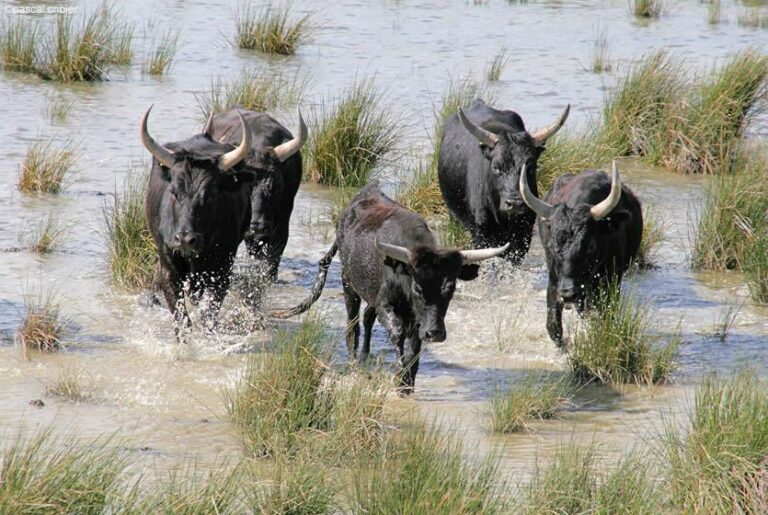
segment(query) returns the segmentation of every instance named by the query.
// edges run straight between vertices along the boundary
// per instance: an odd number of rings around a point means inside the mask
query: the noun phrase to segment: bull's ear
[[[479,265],[475,264],[462,265],[462,266],[458,276],[459,279],[465,281],[470,281],[476,279],[478,275],[479,271]]]
[[[221,174],[219,181],[219,187],[221,191],[233,192],[237,191],[246,186],[250,186],[255,180],[255,174],[244,172],[245,173],[225,174]]]

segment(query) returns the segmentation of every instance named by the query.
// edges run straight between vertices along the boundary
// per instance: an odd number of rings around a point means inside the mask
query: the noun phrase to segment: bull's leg
[[[404,324],[401,318],[393,311],[391,307],[383,306],[376,306],[376,317],[386,330],[392,343],[396,349],[399,363],[402,359],[405,336]]]
[[[360,326],[359,321],[359,312],[361,303],[361,299],[344,277],[342,277],[342,282],[345,300],[347,315],[346,342],[350,361],[356,357],[359,341]]]
[[[369,305],[364,309],[363,322],[364,333],[362,350],[358,355],[358,360],[361,364],[366,361],[370,353],[370,344],[372,336],[372,331],[376,318],[376,313],[375,306]]]
[[[405,349],[400,361],[401,366],[400,381],[401,392],[407,395],[413,393],[415,382],[415,378],[418,371],[421,347],[421,342],[417,330],[413,330],[405,342]]]
[[[561,348],[563,347],[562,330],[562,304],[559,300],[557,290],[557,280],[550,276],[547,292],[547,328],[550,338]]]
[[[191,321],[188,315],[183,298],[182,285],[181,279],[169,269],[161,265],[156,275],[159,286],[163,292],[169,309],[174,319],[174,334],[179,341],[181,327],[191,327]]]
[[[229,289],[231,281],[230,273],[213,274],[214,281],[212,280],[207,289],[211,293],[210,298],[204,313],[205,327],[207,331],[214,331],[218,324],[218,316],[223,302]]]

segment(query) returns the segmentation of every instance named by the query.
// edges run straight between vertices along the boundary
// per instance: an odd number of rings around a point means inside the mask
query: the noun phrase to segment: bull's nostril
[[[197,240],[196,236],[192,235],[190,235],[186,237],[185,241],[187,245],[193,246],[196,244]]]

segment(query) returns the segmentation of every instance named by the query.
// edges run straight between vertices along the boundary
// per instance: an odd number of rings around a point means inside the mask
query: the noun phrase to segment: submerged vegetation
[[[312,28],[309,15],[305,15],[293,20],[290,7],[286,6],[281,8],[269,5],[257,10],[252,2],[247,1],[241,4],[236,20],[236,43],[239,48],[257,50],[264,53],[290,55],[294,54],[299,46],[307,41],[311,37]]]
[[[170,70],[178,48],[179,32],[172,30],[168,30],[152,41],[151,48],[148,57],[143,66],[143,72],[149,75],[160,76],[165,74]]]
[[[22,243],[29,251],[41,254],[47,254],[53,252],[60,243],[64,235],[65,229],[61,224],[58,218],[51,212],[46,215],[36,223],[31,225],[28,231],[21,236]]]
[[[768,29],[768,12],[764,12],[756,8],[749,8],[737,17],[738,25],[757,29],[759,28]]]
[[[631,293],[623,293],[617,281],[610,281],[597,296],[596,307],[588,317],[585,330],[576,332],[568,358],[572,374],[578,381],[621,385],[631,383],[651,385],[667,381],[677,365],[679,337],[675,335],[665,342],[651,332],[653,316],[647,304],[638,299]]]
[[[212,79],[209,90],[205,94],[195,97],[205,120],[211,112],[219,113],[235,105],[247,110],[260,111],[270,111],[296,104],[300,100],[307,82],[298,73],[291,75],[278,69],[264,68],[246,68],[236,77],[230,80],[220,78]]]
[[[666,12],[666,5],[664,0],[628,0],[630,9],[633,15],[640,18],[657,18]]]
[[[386,102],[383,92],[376,86],[371,78],[356,81],[331,108],[325,102],[310,120],[309,139],[304,149],[304,176],[307,181],[339,187],[362,187],[368,182],[375,168],[395,155],[402,132],[397,115]]]
[[[85,373],[81,370],[73,366],[58,366],[53,376],[45,381],[45,394],[76,402],[83,402],[89,400],[91,396],[84,382],[85,377]]]
[[[24,295],[24,310],[22,316],[22,321],[16,332],[16,341],[21,347],[23,354],[27,357],[30,350],[42,352],[55,352],[61,348],[63,338],[67,329],[68,321],[61,313],[60,306],[60,301],[53,290],[46,291],[41,288],[36,291],[31,291]]]
[[[104,205],[103,212],[105,227],[104,235],[108,250],[108,259],[112,282],[123,289],[131,291],[147,289],[152,286],[157,259],[157,251],[148,226],[144,205],[149,177],[139,172],[128,177],[121,192],[115,192],[112,201]]]
[[[565,401],[573,392],[573,388],[568,377],[555,378],[544,374],[531,374],[521,382],[510,382],[505,388],[497,388],[490,399],[490,420],[493,431],[504,433],[513,433],[528,430],[531,422],[554,418],[563,409]]]
[[[607,29],[604,27],[598,27],[596,30],[595,38],[593,42],[593,46],[591,60],[591,70],[596,73],[600,73],[611,70],[613,66],[612,65],[609,58]]]
[[[487,71],[486,75],[487,81],[494,82],[499,80],[510,59],[507,48],[502,48],[494,57]]]
[[[62,148],[54,148],[52,140],[39,139],[28,147],[25,158],[21,165],[17,184],[20,191],[28,192],[58,194],[64,189],[66,176],[71,172],[77,159],[77,152],[72,142],[66,142]]]

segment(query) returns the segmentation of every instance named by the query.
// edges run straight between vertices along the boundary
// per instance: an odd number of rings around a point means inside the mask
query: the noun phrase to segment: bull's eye
[[[412,290],[414,294],[418,296],[422,296],[423,295],[423,291],[421,287],[414,281],[412,284]]]
[[[178,200],[177,191],[175,188],[170,188],[169,191],[169,193],[171,197],[174,201]]]

